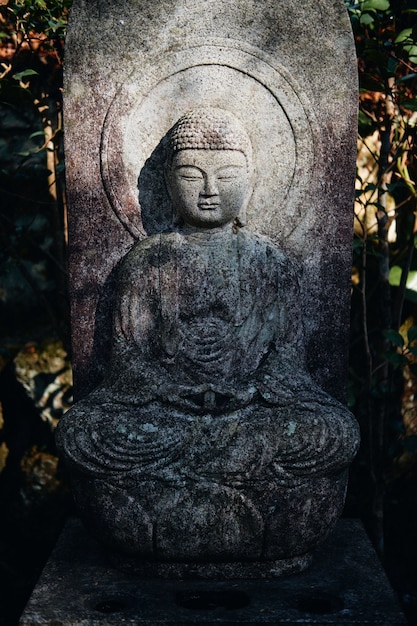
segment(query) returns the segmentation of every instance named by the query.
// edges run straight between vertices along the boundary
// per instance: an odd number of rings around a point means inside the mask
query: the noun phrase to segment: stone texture
[[[116,4],[110,0],[75,0],[67,39],[65,92],[67,175],[69,207],[71,294],[74,324],[73,356],[76,393],[80,399],[93,389],[102,376],[110,348],[111,298],[114,288],[114,268],[136,239],[155,231],[164,220],[167,196],[152,160],[139,181],[144,199],[137,199],[137,177],[162,137],[183,111],[199,105],[222,106],[241,116],[253,143],[259,184],[248,208],[248,227],[268,237],[301,263],[301,299],[309,370],[324,389],[342,401],[345,396],[346,366],[354,165],[356,150],[356,72],[354,46],[343,1],[308,0],[301,5],[293,0],[250,0],[231,2],[220,0],[125,0]]]
[[[57,447],[71,471],[74,495],[88,527],[112,550],[120,550],[119,562],[137,572],[155,562],[176,563],[178,575],[196,563],[205,563],[207,572],[273,576],[307,567],[317,544],[323,541],[341,513],[349,465],[358,447],[358,426],[342,403],[345,387],[356,111],[354,47],[343,1],[298,3],[294,1],[150,0],[94,1],[75,0],[67,41],[65,100],[75,387],[80,402],[59,422]]]
[[[218,107],[200,107],[182,116],[162,139],[165,154],[160,164],[171,204],[170,225],[136,243],[122,261],[117,282],[110,363],[103,383],[62,418],[57,429],[57,448],[73,474],[73,489],[80,512],[93,532],[112,549],[119,549],[131,561],[135,556],[141,569],[143,560],[216,563],[261,563],[270,577],[303,568],[309,563],[313,549],[328,535],[343,507],[348,466],[359,446],[358,425],[345,407],[320,389],[307,373],[297,274],[289,258],[270,240],[247,228],[247,207],[259,184],[251,139],[241,121],[229,111]]]
[[[278,581],[252,580],[205,582],[195,576],[185,580],[139,579],[111,568],[100,547],[83,529],[78,520],[71,520],[65,529],[54,552],[49,561],[20,620],[20,626],[105,626],[134,625],[237,624],[312,624],[323,626],[327,624],[385,626],[401,626],[407,624],[380,564],[360,524],[353,520],[340,520],[333,536],[328,539],[319,552],[313,566],[307,571]],[[170,576],[169,568],[165,575]]]

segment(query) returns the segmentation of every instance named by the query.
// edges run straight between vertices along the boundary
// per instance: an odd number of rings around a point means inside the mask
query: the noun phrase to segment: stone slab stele
[[[56,433],[57,452],[68,470],[77,510],[94,537],[119,553],[129,570],[142,568],[142,561],[209,564],[220,563],[217,574],[276,576],[306,569],[318,544],[325,540],[343,510],[348,468],[359,447],[359,428],[345,405],[356,133],[357,87],[354,44],[344,0],[327,3],[308,0],[301,6],[293,0],[170,0],[74,1],[66,40],[65,107],[69,243],[69,275],[72,322],[75,404],[60,421]]]

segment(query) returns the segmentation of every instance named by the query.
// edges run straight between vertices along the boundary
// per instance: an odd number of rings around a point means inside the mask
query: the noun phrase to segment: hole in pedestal
[[[342,599],[337,596],[324,592],[312,592],[303,596],[298,599],[297,607],[302,613],[321,614],[328,614],[341,611],[344,607],[344,603]]]
[[[176,603],[183,608],[198,610],[213,610],[219,608],[224,608],[227,610],[233,610],[245,607],[250,604],[250,599],[247,593],[237,590],[197,590],[189,589],[177,593],[175,599]]]
[[[124,611],[127,607],[127,603],[123,599],[119,598],[114,598],[110,597],[108,598],[104,598],[97,602],[94,606],[94,610],[105,614],[118,613]]]

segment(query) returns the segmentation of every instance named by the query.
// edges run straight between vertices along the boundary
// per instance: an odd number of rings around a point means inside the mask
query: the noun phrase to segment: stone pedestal
[[[380,564],[359,521],[341,519],[334,533],[321,548],[311,568],[307,571],[284,579],[258,580],[205,581],[200,579],[143,579],[125,574],[111,567],[101,547],[89,537],[78,520],[68,522],[20,620],[19,626],[71,626],[138,625],[269,624],[313,624],[317,625],[346,624],[392,626],[406,623]]]

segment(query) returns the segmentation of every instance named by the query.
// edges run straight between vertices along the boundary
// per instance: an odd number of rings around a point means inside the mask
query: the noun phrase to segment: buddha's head
[[[242,226],[245,222],[246,208],[252,192],[252,148],[248,134],[234,115],[225,110],[214,108],[201,108],[187,113],[177,121],[168,134],[168,151],[165,174],[167,186],[174,207],[174,220],[177,224],[182,221],[193,227],[208,229],[221,227],[232,222]]]

